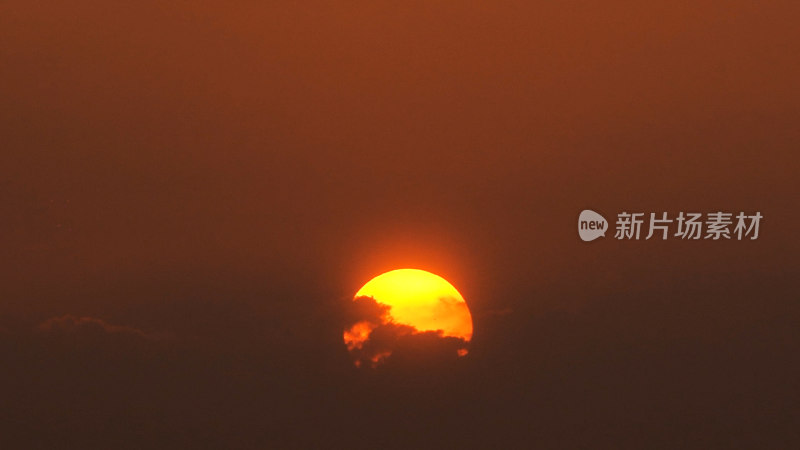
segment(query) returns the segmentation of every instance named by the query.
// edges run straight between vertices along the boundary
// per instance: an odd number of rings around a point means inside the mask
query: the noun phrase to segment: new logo
[[[600,237],[604,237],[605,233],[608,228],[608,223],[604,217],[598,213],[591,210],[584,210],[579,214],[578,227],[579,237],[584,241],[592,241]]]

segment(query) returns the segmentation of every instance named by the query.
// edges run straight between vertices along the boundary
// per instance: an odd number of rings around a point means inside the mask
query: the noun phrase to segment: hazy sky
[[[85,446],[180,447],[274,448],[323,442],[393,446],[402,410],[416,417],[453,417],[428,431],[448,443],[467,422],[478,436],[458,435],[463,444],[531,443],[651,448],[654,441],[701,448],[769,436],[775,449],[797,437],[797,393],[798,184],[800,136],[800,9],[794,1],[455,2],[451,1],[294,2],[10,1],[0,4],[0,268],[0,336],[19,404],[0,414],[16,419],[14,438],[67,443],[92,428],[101,439]],[[441,388],[414,404],[404,401],[419,386],[439,386],[407,367],[420,381],[385,395],[386,379],[364,379],[352,372],[341,338],[342,305],[372,276],[399,267],[418,267],[444,276],[459,289],[472,309],[475,333],[469,368],[436,371]],[[618,212],[760,211],[764,216],[758,241],[580,241],[575,232],[577,214],[588,207],[613,218]],[[466,399],[483,407],[459,414]],[[322,431],[289,433],[302,423]],[[348,442],[348,426],[364,441]],[[127,350],[138,356],[116,361]]]

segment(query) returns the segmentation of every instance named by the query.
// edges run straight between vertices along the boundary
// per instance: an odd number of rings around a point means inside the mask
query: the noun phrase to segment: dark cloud
[[[652,439],[676,445],[713,434],[731,436],[744,443],[768,442],[775,449],[794,435],[789,421],[797,376],[796,325],[800,311],[763,298],[761,286],[740,283],[715,294],[752,296],[766,310],[783,310],[783,315],[757,317],[758,322],[741,322],[737,310],[747,311],[748,302],[731,300],[722,308],[703,302],[710,292],[691,292],[675,286],[668,292],[649,291],[606,298],[591,308],[476,316],[476,335],[467,358],[455,356],[462,341],[390,323],[377,326],[360,356],[365,363],[385,351],[393,352],[376,370],[356,370],[343,343],[340,318],[298,308],[290,314],[274,309],[255,312],[249,305],[228,300],[226,320],[240,326],[224,335],[209,327],[219,319],[219,310],[193,312],[197,339],[176,344],[142,337],[142,329],[77,315],[56,317],[0,340],[0,385],[4,391],[0,440],[5,448],[195,448],[199,447],[276,448],[479,448],[533,441],[547,448],[641,448]],[[379,318],[385,310],[365,303],[366,315],[349,318]],[[323,294],[308,297],[321,304],[327,301]],[[507,300],[523,304],[528,298]]]
[[[386,362],[390,368],[399,367],[411,368],[420,367],[430,371],[430,366],[440,366],[446,364],[453,364],[462,356],[467,354],[468,342],[461,338],[446,336],[442,336],[440,332],[427,331],[406,334],[402,333],[395,335],[396,339],[393,346],[391,358]]]
[[[411,335],[418,332],[414,327],[403,325],[399,325],[392,323],[387,323],[378,325],[369,331],[368,337],[364,341],[357,344],[354,348],[350,349],[350,353],[357,367],[369,367],[373,368],[383,363],[388,359],[391,359],[400,339],[405,336]]]
[[[345,333],[345,339],[352,358],[357,367],[374,368],[393,360],[392,366],[427,361],[428,365],[433,362],[439,363],[449,360],[453,360],[467,353],[468,343],[464,338],[444,337],[441,330],[421,332],[411,325],[394,323],[390,317],[391,307],[377,303],[372,297],[358,297],[347,306]],[[460,305],[454,305],[450,299],[439,299],[438,308],[440,314],[447,314],[452,311],[460,311]]]
[[[89,317],[77,317],[69,314],[63,316],[51,318],[39,324],[35,329],[39,333],[46,335],[57,335],[61,334],[66,335],[73,334],[92,335],[97,337],[101,337],[105,334],[125,335],[137,337],[145,339],[154,339],[158,336],[129,326],[112,325],[100,319]]]
[[[384,322],[391,308],[390,306],[378,303],[374,298],[365,296],[355,298],[352,302],[347,302],[344,307],[345,311],[344,316],[344,325],[347,328],[359,322],[365,321],[376,325]]]

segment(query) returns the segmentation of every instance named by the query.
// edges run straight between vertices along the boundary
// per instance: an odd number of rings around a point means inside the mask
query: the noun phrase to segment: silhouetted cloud
[[[162,336],[151,333],[147,333],[139,329],[128,326],[110,324],[98,318],[86,317],[79,317],[68,314],[63,316],[50,318],[41,323],[35,327],[35,332],[45,335],[56,335],[75,334],[88,336],[93,335],[97,336],[107,334],[130,336],[139,337],[145,339],[156,339]]]
[[[389,305],[380,304],[372,297],[363,296],[357,298],[353,301],[347,303],[345,314],[345,325],[349,327],[359,322],[365,321],[376,324],[384,322],[391,308]]]
[[[352,302],[346,315],[347,319],[344,336],[345,342],[356,367],[376,367],[394,357],[395,353],[403,355],[400,359],[408,360],[410,354],[416,354],[422,360],[432,357],[447,359],[453,359],[465,354],[468,342],[461,338],[443,336],[441,330],[421,332],[411,325],[393,323],[390,313],[391,306],[380,304],[370,297],[358,297]],[[453,305],[446,299],[442,299],[440,304],[444,314]]]

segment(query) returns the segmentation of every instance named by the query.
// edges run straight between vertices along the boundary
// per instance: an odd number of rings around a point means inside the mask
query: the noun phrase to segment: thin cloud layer
[[[134,327],[110,324],[98,318],[86,317],[79,317],[68,314],[63,316],[50,318],[41,323],[34,328],[36,332],[43,335],[100,335],[105,334],[122,335],[138,337],[145,339],[157,339],[156,334],[148,333]]]

